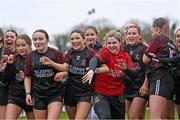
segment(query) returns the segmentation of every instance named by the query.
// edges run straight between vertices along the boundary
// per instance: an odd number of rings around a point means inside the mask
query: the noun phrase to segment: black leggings
[[[96,93],[94,96],[94,107],[95,111],[99,118],[100,119],[125,119],[125,109],[124,96],[107,96],[99,94]]]

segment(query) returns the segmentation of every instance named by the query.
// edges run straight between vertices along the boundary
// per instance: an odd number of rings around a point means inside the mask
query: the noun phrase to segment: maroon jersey
[[[25,65],[24,72],[26,76],[31,76],[32,82],[32,95],[38,97],[42,98],[46,98],[47,96],[56,95],[60,94],[61,88],[63,88],[63,86],[61,82],[56,82],[54,79],[55,74],[58,72],[58,71],[50,66],[46,65],[44,65],[40,62],[40,58],[43,56],[45,56],[57,63],[64,63],[64,59],[63,54],[55,49],[51,48],[48,48],[47,52],[43,53],[40,53],[36,50],[30,53],[25,61]]]
[[[161,35],[159,36],[157,36],[152,39],[148,48],[147,49],[147,53],[154,53],[157,57],[164,58],[171,57],[176,53],[175,51],[175,47],[173,43],[168,37]],[[160,77],[162,73],[162,71],[170,69],[171,67],[170,65],[166,65],[159,62],[153,61],[151,61],[148,65],[148,76],[151,76],[152,79],[151,80],[153,79],[154,80],[160,79]]]
[[[97,74],[95,79],[94,90],[96,93],[100,93],[109,96],[116,96],[120,95],[124,93],[125,85],[124,87],[123,81],[125,77],[125,75],[123,71],[118,68],[115,64],[117,64],[117,60],[119,59],[125,62],[129,70],[130,69],[134,70],[136,69],[129,55],[124,51],[118,51],[120,52],[116,55],[113,55],[107,48],[103,48],[94,56],[96,56],[100,59],[100,63],[104,63],[109,67],[110,71],[113,74],[109,75],[108,73],[103,73]]]

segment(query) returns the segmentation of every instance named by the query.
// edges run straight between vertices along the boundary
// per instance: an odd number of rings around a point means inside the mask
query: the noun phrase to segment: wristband
[[[97,73],[99,73],[99,68],[96,68],[94,72]]]
[[[26,95],[32,95],[30,94],[32,93],[28,92],[24,95],[28,96]]]

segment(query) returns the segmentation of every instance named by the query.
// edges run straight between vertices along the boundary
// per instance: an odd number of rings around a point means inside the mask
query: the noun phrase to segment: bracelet
[[[32,95],[30,94],[32,93],[28,92],[24,95],[28,96],[26,95]]]
[[[99,68],[96,68],[95,71],[95,73],[99,73]]]

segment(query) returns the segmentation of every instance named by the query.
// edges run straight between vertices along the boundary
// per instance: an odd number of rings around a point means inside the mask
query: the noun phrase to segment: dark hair
[[[40,29],[36,30],[33,34],[33,35],[38,32],[44,33],[45,37],[46,37],[47,41],[49,41],[49,37],[48,33],[44,30],[43,29]]]
[[[76,29],[77,30],[73,30],[70,34],[70,36],[74,33],[78,33],[83,37],[81,38],[85,39],[85,35],[83,31]]]
[[[0,36],[4,36],[2,35],[4,34],[2,29],[0,27]]]
[[[31,38],[26,34],[21,34],[23,35],[19,35],[16,40],[18,39],[22,39],[26,41],[25,42],[30,46],[32,45]]]
[[[8,32],[13,32],[17,38],[18,36],[18,35],[16,31],[11,29],[8,30],[4,33],[6,34]]]
[[[160,30],[160,34],[164,35],[168,37],[169,35],[169,23],[168,19],[161,17],[156,19],[153,21],[152,27],[153,26],[154,27],[158,27]]]
[[[164,18],[160,18],[162,17],[158,18],[153,21],[153,25],[151,26],[155,27],[159,27],[161,29],[165,24],[169,24],[168,20]]]
[[[134,26],[131,26],[127,28],[127,33],[129,29],[132,28],[136,28],[138,33],[139,33],[140,37],[141,35],[140,41],[143,42],[143,34],[140,26],[138,25]]]
[[[176,35],[178,31],[179,33],[180,29],[180,28],[176,30],[175,33],[175,41],[176,39]]]
[[[96,28],[97,27],[92,26],[88,26],[86,27],[84,32],[86,32],[86,30],[91,29],[97,34],[98,34],[98,32]]]

